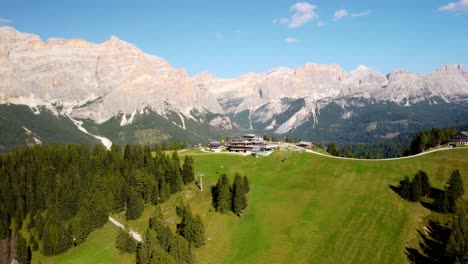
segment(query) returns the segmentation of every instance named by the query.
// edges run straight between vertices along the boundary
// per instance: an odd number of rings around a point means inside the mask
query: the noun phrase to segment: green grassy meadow
[[[196,151],[183,152],[179,155],[193,155],[196,171],[205,173],[203,180],[205,191],[201,193],[195,185],[191,185],[161,206],[167,222],[175,231],[175,223],[179,221],[175,213],[175,205],[181,200],[189,202],[193,212],[202,216],[206,231],[207,244],[196,252],[197,263],[407,263],[404,253],[405,246],[417,244],[417,228],[422,228],[431,212],[420,204],[405,201],[390,189],[388,185],[396,185],[406,175],[412,176],[421,169],[427,172],[434,187],[442,188],[453,169],[459,169],[465,184],[465,189],[468,194],[468,149],[455,149],[403,160],[385,161],[364,160],[360,161],[342,160],[305,153],[278,151],[268,157],[245,157],[236,155],[204,153]],[[37,253],[34,254],[34,263],[63,263],[129,263],[135,260],[135,256],[119,254],[113,245],[118,229],[108,223],[104,228],[93,232],[84,244],[56,257],[44,257]],[[231,179],[236,171],[248,175],[251,189],[248,195],[248,207],[242,219],[232,214],[223,215],[214,211],[211,205],[210,186],[215,184],[220,173],[227,173]],[[142,219],[126,223],[134,230],[141,232],[146,228],[148,219],[154,210],[154,206],[146,206]],[[116,215],[121,221],[125,217]]]
[[[48,257],[44,256],[37,251],[33,253],[32,263],[52,263],[75,264],[104,263],[124,264],[131,263],[135,263],[136,257],[134,254],[120,253],[115,247],[114,243],[120,229],[108,221],[103,228],[96,230],[90,234],[85,242],[79,246],[71,249],[62,255]]]

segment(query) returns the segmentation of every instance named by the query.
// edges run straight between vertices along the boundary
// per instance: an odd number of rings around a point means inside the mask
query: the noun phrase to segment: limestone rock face
[[[333,102],[344,108],[352,101],[376,103],[390,101],[406,107],[421,102],[432,104],[445,102],[466,103],[468,99],[468,71],[461,65],[450,65],[444,66],[425,76],[403,70],[394,70],[386,76],[362,65],[348,73],[338,65],[325,65],[308,63],[295,69],[279,67],[264,73],[248,73],[234,79],[222,79],[207,73],[202,73],[190,78],[183,69],[175,69],[161,58],[146,54],[134,46],[113,36],[102,44],[95,44],[80,40],[50,39],[44,42],[37,36],[19,32],[10,27],[0,27],[0,103],[26,104],[34,108],[39,105],[44,105],[56,113],[79,119],[91,119],[99,124],[123,113],[122,125],[130,124],[136,114],[143,114],[147,108],[164,116],[169,110],[196,120],[191,114],[193,109],[197,113],[211,112],[219,115],[208,123],[213,126],[229,128],[237,126],[227,116],[247,112],[251,129],[253,123],[264,123],[267,129],[272,129],[278,133],[285,133],[311,120],[316,125],[321,108]],[[276,120],[275,117],[287,112],[289,116]],[[348,112],[342,118],[350,118],[354,113]]]
[[[166,109],[190,115],[190,109],[207,110],[221,114],[222,109],[214,97],[205,95],[209,92],[200,90],[183,70],[174,69],[163,59],[143,53],[136,47],[113,36],[106,42],[99,44],[90,43],[83,40],[50,39],[44,42],[37,36],[19,32],[9,27],[1,27],[0,32],[0,102],[6,102],[32,104],[51,104],[60,105],[65,113],[77,118],[89,118],[99,123],[103,122],[120,113],[140,112],[147,107],[159,113],[164,113]]]
[[[348,99],[363,99],[375,102],[391,101],[404,106],[408,106],[421,102],[436,103],[441,101],[450,102],[465,102],[468,98],[468,71],[464,69],[462,65],[447,65],[426,76],[401,70],[394,70],[386,76],[362,65],[347,74],[339,65],[324,65],[309,63],[294,69],[282,67],[276,68],[266,73],[250,73],[235,79],[220,79],[208,74],[197,76],[194,79],[196,85],[212,92],[223,106],[225,113],[237,114],[247,110],[251,113],[250,120],[265,123],[275,116],[289,110],[289,105],[284,103],[283,98],[304,98],[305,103],[304,107],[300,109],[286,122],[282,124],[277,124],[276,120],[270,121],[275,124],[268,127],[275,128],[277,133],[285,133],[309,120],[317,121],[317,115],[322,107],[334,101],[344,107]]]

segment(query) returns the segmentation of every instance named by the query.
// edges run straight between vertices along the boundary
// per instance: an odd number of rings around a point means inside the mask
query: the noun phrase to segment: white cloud
[[[299,41],[295,38],[291,37],[288,37],[284,39],[284,42],[289,44],[291,43],[295,43]]]
[[[356,17],[366,16],[372,13],[372,11],[371,10],[367,10],[362,12],[357,13],[353,13],[349,16]]]
[[[321,21],[318,21],[316,25],[318,26],[316,27],[322,27],[326,25],[325,22],[324,22],[320,20]]]
[[[318,18],[318,16],[315,11],[317,7],[306,2],[297,2],[297,3],[291,6],[290,8],[290,12],[294,12],[293,13],[290,18],[284,18],[274,19],[273,22],[275,24],[287,24],[289,28],[296,28],[301,26],[307,23],[308,22]]]
[[[288,26],[290,28],[296,28],[301,26],[308,22],[317,18],[318,18],[318,15],[314,12],[317,7],[306,2],[299,2],[290,7],[290,11],[294,12],[292,16],[289,21]]]
[[[468,11],[468,0],[460,0],[457,2],[451,2],[448,4],[437,9],[440,11],[448,11],[452,12],[463,11]]]
[[[348,11],[345,9],[341,9],[339,10],[334,13],[333,20],[336,21],[337,21],[349,15]]]
[[[4,18],[0,18],[0,26],[6,25],[12,23],[12,21],[8,19]]]

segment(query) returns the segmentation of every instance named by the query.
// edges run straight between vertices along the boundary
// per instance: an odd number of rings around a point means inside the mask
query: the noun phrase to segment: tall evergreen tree
[[[231,193],[229,180],[226,174],[223,173],[218,180],[218,182],[216,186],[217,194],[216,206],[216,210],[222,213],[226,213],[230,211],[231,207],[231,200],[232,196]]]
[[[236,173],[235,176],[232,189],[232,211],[239,216],[246,207],[247,202],[246,201],[246,195],[245,190],[243,184],[243,180],[240,174]]]
[[[410,199],[410,187],[411,183],[408,176],[405,176],[404,180],[402,180],[400,181],[399,190],[399,194],[400,194],[402,198],[406,199]]]
[[[340,156],[340,151],[336,145],[335,143],[330,143],[327,149],[327,152],[332,155],[335,156]]]
[[[140,194],[133,190],[130,190],[129,195],[127,206],[126,215],[126,219],[129,220],[133,220],[138,218],[142,215],[144,208],[144,202]]]
[[[463,181],[462,181],[459,170],[457,169],[452,172],[452,173],[447,183],[447,185],[446,190],[452,195],[455,200],[462,196],[464,193]]]
[[[452,227],[452,231],[449,238],[446,248],[446,255],[450,256],[451,260],[455,263],[468,263],[468,216],[467,216],[464,208],[460,207],[455,214],[453,218]]]
[[[420,200],[422,193],[421,182],[419,177],[416,177],[411,181],[410,186],[410,200],[415,202]]]
[[[435,196],[433,205],[435,210],[440,213],[445,213],[449,211],[449,207],[450,207],[448,195],[447,196],[446,192],[437,192]]]
[[[137,264],[155,264],[164,263],[170,264],[175,263],[173,257],[169,255],[167,251],[162,248],[158,242],[157,234],[155,230],[151,229],[148,229],[145,236],[144,243],[140,244],[137,253]]]
[[[184,184],[187,184],[193,182],[195,179],[195,177],[193,169],[193,160],[191,156],[185,156],[183,165],[182,166],[182,177]]]
[[[116,248],[121,252],[125,252],[132,253],[136,252],[137,248],[137,244],[135,240],[132,237],[129,232],[129,230],[126,226],[125,229],[120,229],[115,244]]]
[[[182,217],[182,221],[177,226],[177,230],[179,234],[196,247],[202,247],[205,243],[205,231],[203,223],[199,215],[194,217],[191,211],[190,206],[182,204],[177,207],[177,214]]]
[[[175,263],[186,264],[190,264],[195,263],[195,259],[190,247],[190,244],[182,237],[178,235],[175,235],[173,240],[172,241],[169,253],[173,258],[175,262]]]
[[[250,191],[250,187],[249,182],[246,174],[245,176],[244,174],[243,179],[243,186],[246,194]]]
[[[429,181],[429,177],[428,177],[427,173],[421,170],[418,173],[421,184],[421,191],[422,196],[425,196],[430,195],[432,187]]]
[[[31,263],[32,254],[30,245],[28,247],[27,241],[20,235],[19,235],[16,241],[16,254],[15,258],[19,264],[27,264]]]

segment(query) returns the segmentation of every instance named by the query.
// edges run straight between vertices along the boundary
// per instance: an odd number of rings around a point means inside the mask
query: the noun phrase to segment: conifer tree
[[[171,193],[174,193],[183,189],[184,184],[182,179],[179,165],[180,163],[176,152],[174,152],[173,159],[169,162],[169,166],[167,171],[166,172],[166,178],[169,182],[170,188]]]
[[[421,183],[420,178],[416,176],[410,184],[410,200],[415,202],[420,200],[422,192]]]
[[[417,173],[420,175],[420,179],[422,192],[422,196],[425,196],[430,195],[432,187],[431,187],[427,173],[421,170]]]
[[[171,193],[170,189],[170,185],[164,181],[164,178],[160,183],[159,198],[159,202],[162,203],[163,203],[169,199]]]
[[[195,262],[194,256],[191,250],[190,245],[187,240],[185,240],[182,236],[178,235],[175,235],[173,240],[172,241],[169,253],[173,258],[175,262],[175,263],[186,264],[191,264]]]
[[[235,176],[233,185],[232,190],[232,211],[239,216],[246,207],[246,194],[243,185],[243,180],[240,174],[236,173]]]
[[[327,149],[327,152],[332,155],[335,156],[340,156],[340,151],[336,145],[335,143],[330,143]]]
[[[121,252],[126,252],[131,253],[136,252],[137,248],[137,244],[130,234],[129,231],[128,227],[125,227],[125,229],[120,229],[118,236],[117,236],[115,244],[117,249]]]
[[[249,182],[247,176],[248,175],[244,175],[243,178],[243,185],[246,195],[250,190]]]
[[[437,192],[435,197],[434,200],[434,208],[437,212],[441,213],[445,213],[449,211],[449,201],[448,196],[446,192]]]
[[[450,257],[455,263],[468,263],[468,219],[464,208],[460,207],[455,214],[453,218],[452,227],[452,231],[451,233],[445,249],[446,255]]]
[[[19,235],[16,241],[16,254],[15,258],[19,264],[27,264],[31,263],[32,254],[30,245],[28,247],[27,241],[20,235]]]
[[[144,207],[144,202],[140,194],[139,194],[133,190],[130,190],[127,204],[126,217],[127,220],[132,220],[136,219],[140,217],[143,211]]]
[[[462,196],[464,193],[463,181],[462,181],[459,170],[457,169],[452,172],[452,173],[447,183],[446,191],[447,189],[447,191],[455,200]]]
[[[232,199],[229,180],[226,174],[223,173],[218,180],[218,182],[216,186],[217,193],[216,210],[222,213],[226,213],[230,211],[231,209],[231,197]]]
[[[192,244],[196,247],[202,247],[205,243],[205,231],[203,223],[199,216],[194,217],[192,213],[189,205],[185,206],[184,204],[180,204],[176,210],[178,215],[182,217],[182,221],[177,226],[177,232],[186,239]]]
[[[185,156],[183,165],[182,166],[182,177],[184,184],[187,184],[194,181],[195,177],[193,169],[193,160],[191,156]]]
[[[410,184],[411,184],[408,176],[405,176],[404,180],[402,180],[400,181],[399,190],[401,197],[405,199],[410,199]]]

